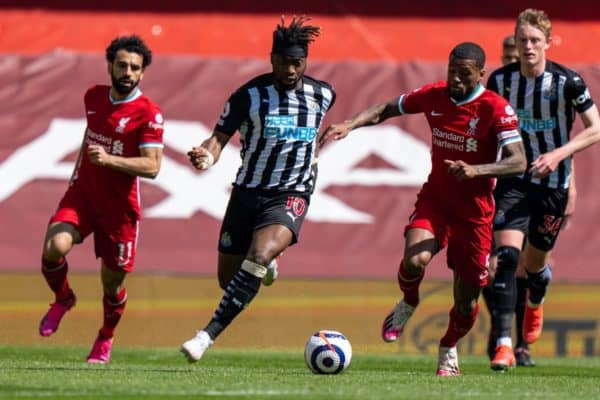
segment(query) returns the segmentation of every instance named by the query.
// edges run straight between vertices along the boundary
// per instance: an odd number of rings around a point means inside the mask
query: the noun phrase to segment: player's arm
[[[215,130],[212,135],[198,146],[193,148],[187,154],[194,167],[201,170],[205,170],[207,169],[219,160],[221,152],[231,137],[231,135]]]
[[[596,104],[592,106],[580,114],[580,115],[585,128],[564,145],[546,153],[542,154],[532,163],[529,171],[536,177],[541,178],[545,177],[555,170],[560,162],[566,158],[600,141],[600,118]]]
[[[504,145],[501,150],[501,159],[494,163],[481,164],[471,165],[461,160],[444,160],[448,168],[449,173],[454,176],[459,180],[470,179],[480,177],[507,177],[522,174],[525,170],[527,165],[525,152],[522,141],[518,140]]]
[[[345,137],[353,130],[365,126],[376,125],[391,117],[402,115],[398,105],[401,98],[397,98],[386,103],[380,103],[372,106],[358,113],[350,119],[338,124],[333,124],[326,128],[326,130],[319,136],[319,144],[322,145],[331,137],[335,140],[339,140]]]
[[[143,146],[139,148],[140,155],[136,157],[126,157],[118,156],[107,153],[103,146],[97,145],[88,145],[87,154],[91,162],[96,165],[105,167],[119,171],[130,175],[151,178],[155,178],[159,173],[163,151],[162,146]]]
[[[574,159],[571,159],[571,173],[569,183],[569,187],[568,198],[564,218],[564,222],[561,229],[566,229],[570,226],[571,220],[574,214],[576,206],[576,201],[577,195],[575,173],[575,164]]]

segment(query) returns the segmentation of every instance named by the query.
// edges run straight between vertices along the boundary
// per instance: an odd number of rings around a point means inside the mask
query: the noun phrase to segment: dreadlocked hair
[[[273,33],[273,50],[296,45],[304,47],[308,47],[308,44],[314,41],[320,34],[320,27],[309,25],[303,25],[312,18],[304,16],[298,17],[294,16],[288,27],[285,26],[285,18],[282,14],[281,22]]]

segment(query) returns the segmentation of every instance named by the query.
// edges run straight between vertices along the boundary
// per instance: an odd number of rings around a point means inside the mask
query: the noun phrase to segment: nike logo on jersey
[[[439,113],[434,110],[432,110],[430,114],[432,116],[442,116],[443,114],[444,113]]]

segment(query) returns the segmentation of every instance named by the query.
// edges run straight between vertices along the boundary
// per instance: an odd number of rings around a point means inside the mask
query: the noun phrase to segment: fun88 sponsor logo
[[[266,115],[265,119],[264,138],[271,138],[295,140],[306,141],[313,141],[317,134],[317,129],[313,127],[297,127],[297,117],[294,115]]]

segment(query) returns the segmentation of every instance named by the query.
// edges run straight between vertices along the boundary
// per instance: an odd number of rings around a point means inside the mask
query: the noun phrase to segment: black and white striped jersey
[[[547,60],[544,73],[538,77],[531,78],[521,75],[519,62],[509,64],[493,72],[488,81],[488,89],[496,92],[508,100],[517,113],[527,159],[529,165],[540,155],[566,144],[569,139],[576,112],[580,113],[584,112],[594,104],[584,80],[576,72],[561,65]],[[571,157],[561,162],[556,170],[544,179],[535,178],[527,172],[523,177],[525,180],[551,188],[568,188],[571,171]]]
[[[273,73],[258,76],[243,85],[231,95],[219,120],[216,125],[215,130],[232,136],[239,129],[242,146],[241,153],[242,163],[238,171],[234,185],[239,187],[278,190],[291,190],[301,192],[310,192],[314,183],[311,177],[311,165],[315,156],[317,134],[326,113],[334,103],[336,96],[332,86],[325,82],[304,76],[302,89],[296,90],[279,90],[275,88]]]

